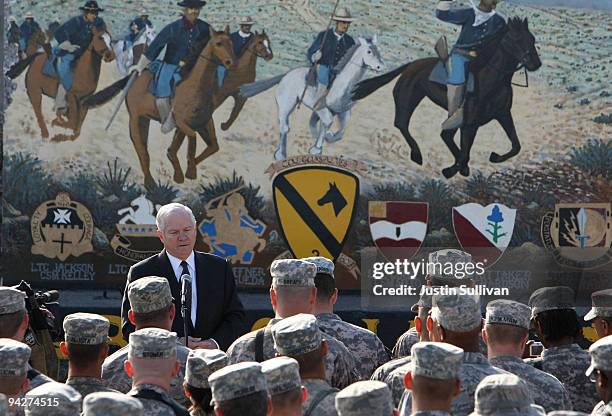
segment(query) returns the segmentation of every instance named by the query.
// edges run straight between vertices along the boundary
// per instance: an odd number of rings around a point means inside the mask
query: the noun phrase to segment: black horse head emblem
[[[317,202],[318,206],[323,206],[329,203],[331,203],[333,207],[336,218],[340,213],[348,204],[345,198],[340,191],[335,183],[329,183],[329,189]]]

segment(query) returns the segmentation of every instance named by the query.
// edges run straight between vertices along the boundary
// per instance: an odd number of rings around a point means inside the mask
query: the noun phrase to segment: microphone
[[[188,330],[189,326],[188,323],[188,319],[191,320],[191,315],[190,311],[191,307],[191,295],[192,283],[191,276],[186,273],[181,276],[181,313],[183,320],[183,325],[185,341],[185,346],[188,347]]]

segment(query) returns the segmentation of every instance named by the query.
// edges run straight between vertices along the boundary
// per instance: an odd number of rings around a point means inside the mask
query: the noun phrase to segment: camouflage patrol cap
[[[579,411],[561,410],[551,412],[547,413],[547,416],[590,416],[586,413],[578,412]]]
[[[335,406],[339,416],[369,416],[373,415],[382,416],[392,416],[393,412],[393,401],[391,392],[388,386],[384,382],[367,380],[368,381],[360,381],[352,384],[342,390],[336,395],[335,402]]]
[[[27,345],[21,342],[12,339],[4,338],[0,338],[0,376],[26,376],[28,369],[28,363],[31,353],[31,348]]]
[[[275,348],[279,354],[287,356],[299,356],[317,350],[321,345],[322,338],[316,318],[312,315],[308,314],[299,314],[286,318],[273,325],[271,329]]]
[[[462,349],[450,344],[439,342],[420,342],[413,345],[411,349],[411,371],[414,376],[422,376],[435,379],[446,380],[458,379],[460,374],[464,353]]]
[[[554,287],[542,287],[533,292],[529,299],[528,303],[532,310],[531,318],[533,318],[539,313],[550,310],[574,309],[574,302],[575,296],[574,292],[571,288],[564,286],[558,286]]]
[[[301,388],[301,380],[299,372],[299,364],[295,359],[288,357],[276,357],[263,362],[262,363],[262,372],[266,378],[267,388],[271,396],[273,396],[297,389]]]
[[[144,416],[144,409],[142,403],[138,399],[120,393],[110,392],[95,392],[87,395],[83,401],[83,416]]]
[[[470,253],[455,249],[443,249],[430,253],[428,257],[428,271],[430,276],[440,279],[453,280],[461,280],[470,278],[469,274],[464,272],[465,276],[459,277],[455,274],[449,274],[445,269],[449,268],[447,264],[453,265],[453,270],[455,270],[455,265],[460,264],[472,263],[472,257]]]
[[[316,273],[326,274],[334,278],[334,271],[335,267],[333,261],[325,257],[319,256],[315,256],[317,257],[312,257],[302,258],[302,260],[310,262],[316,265],[316,269],[317,269]]]
[[[543,408],[534,404],[527,383],[515,375],[507,373],[508,374],[495,374],[487,376],[478,384],[475,395],[475,405],[474,412],[469,416],[508,416],[513,415],[527,416],[546,415]]]
[[[249,395],[261,391],[266,391],[266,380],[264,375],[261,370],[261,364],[254,362],[243,362],[227,366],[211,374],[208,380],[211,388],[213,401],[217,403],[228,401]]]
[[[175,332],[171,332],[160,328],[145,328],[134,332],[129,335],[128,353],[128,357],[132,358],[149,359],[166,359],[176,357],[177,351],[177,336]]]
[[[438,322],[443,328],[456,332],[468,332],[480,327],[482,320],[480,305],[480,297],[476,295],[448,294],[435,294],[432,298],[433,305],[431,314],[432,318]]]
[[[297,259],[283,259],[279,260],[275,260],[270,267],[270,272],[273,280],[272,282],[274,286],[314,287],[315,287],[314,279],[317,269],[316,265],[308,261]]]
[[[52,381],[41,385],[31,390],[25,396],[27,405],[25,412],[25,416],[79,416],[80,414],[82,397],[80,393],[70,386],[62,383]]]
[[[418,302],[411,307],[411,311],[415,313],[418,313],[418,309],[419,307],[430,308],[432,307],[432,295],[430,294],[424,293],[422,294],[421,294]]]
[[[84,345],[97,345],[107,342],[110,324],[108,319],[100,315],[87,313],[75,313],[65,316],[63,323],[63,327],[65,334],[65,340],[67,343]]]
[[[612,317],[612,289],[608,289],[604,290],[598,291],[592,293],[591,297],[592,301],[592,307],[590,311],[585,315],[584,320],[587,321],[600,317],[608,318]]]
[[[485,324],[500,324],[516,326],[529,330],[530,328],[531,309],[526,305],[522,303],[510,300],[502,299],[490,301],[486,307],[486,311]]]
[[[612,336],[607,336],[592,344],[589,349],[589,353],[591,354],[591,363],[586,372],[588,378],[595,369],[612,373]]]
[[[0,415],[8,415],[8,403],[6,395],[0,393]]]
[[[146,313],[161,310],[169,306],[174,301],[171,292],[168,280],[162,277],[150,276],[152,277],[144,277],[130,283],[128,287],[128,297],[132,311],[136,313]]]
[[[26,310],[25,301],[25,293],[13,288],[9,287],[0,287],[0,315],[10,314]]]
[[[210,388],[208,380],[209,376],[214,372],[224,367],[228,364],[228,357],[226,353],[217,349],[198,349],[190,351],[187,359],[185,375],[184,381],[192,387],[206,389]]]

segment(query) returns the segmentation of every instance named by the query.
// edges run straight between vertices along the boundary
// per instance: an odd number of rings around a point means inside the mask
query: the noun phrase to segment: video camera
[[[48,311],[48,306],[58,306],[59,294],[58,290],[45,291],[45,292],[33,290],[29,283],[22,280],[19,285],[12,287],[26,294],[26,308],[30,318],[30,326],[32,330],[49,330],[52,335],[57,335],[59,331],[56,331],[54,320],[40,307],[44,306]]]

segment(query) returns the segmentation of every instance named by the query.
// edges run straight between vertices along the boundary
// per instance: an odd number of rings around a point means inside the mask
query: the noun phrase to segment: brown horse
[[[90,95],[96,90],[100,74],[102,58],[106,63],[116,58],[110,46],[110,36],[105,27],[97,28],[93,27],[92,32],[92,40],[84,52],[78,59],[73,70],[74,81],[71,90],[66,93],[67,109],[67,120],[58,114],[52,125],[73,129],[73,135],[58,134],[53,137],[53,141],[75,140],[79,137],[81,128],[88,111],[87,107],[82,105],[81,100]],[[56,96],[60,78],[46,76],[43,72],[43,67],[49,55],[45,53],[38,52],[15,64],[7,74],[12,79],[16,78],[28,67],[25,82],[28,95],[36,116],[43,138],[49,138],[49,133],[42,112],[42,99],[43,95],[53,98]]]
[[[172,111],[177,129],[173,142],[166,154],[175,168],[180,167],[176,153],[183,141],[177,139],[180,133],[194,139],[189,142],[190,153],[195,153],[195,138],[198,133],[208,146],[198,157],[191,159],[188,170],[189,176],[196,177],[196,165],[218,149],[216,134],[212,118],[214,107],[212,98],[217,84],[215,73],[218,65],[222,65],[231,70],[236,62],[229,34],[229,27],[225,27],[225,31],[217,32],[210,28],[210,38],[204,47],[194,47],[191,52],[191,56],[186,59],[187,63],[181,70],[182,80],[175,88],[172,104]],[[147,69],[134,82],[127,95],[126,102],[129,114],[130,136],[135,148],[144,176],[145,187],[150,189],[156,185],[150,171],[150,156],[147,148],[150,120],[160,121],[160,116],[155,102],[155,98],[148,90],[148,86],[154,75]],[[84,104],[91,108],[105,104],[125,88],[130,77],[127,76],[86,100]]]
[[[247,99],[237,92],[241,85],[253,82],[256,77],[256,66],[257,58],[260,57],[268,61],[274,58],[269,38],[264,29],[261,34],[257,32],[247,44],[237,63],[236,68],[228,73],[222,86],[215,89],[213,96],[213,106],[216,110],[231,95],[234,99],[234,105],[227,121],[221,124],[222,131],[228,130],[236,119],[244,106]],[[175,155],[185,136],[181,131],[177,129],[171,146],[168,150],[168,155],[173,165],[175,182],[180,183],[184,181],[183,173],[179,162]],[[195,166],[201,162],[195,155],[195,137],[190,137],[188,145],[188,168],[185,175],[188,179],[196,179]],[[210,146],[211,152],[207,157],[218,151],[218,146]]]
[[[25,52],[26,58],[35,54],[42,46],[48,52],[50,51],[50,47],[47,43],[47,39],[45,34],[43,30],[39,28],[39,29],[32,34],[28,40]]]
[[[540,69],[541,63],[535,44],[535,38],[529,30],[527,19],[513,18],[508,21],[507,30],[484,46],[479,52],[479,56],[470,65],[470,70],[475,74],[476,92],[466,96],[466,117],[461,130],[460,147],[456,146],[454,139],[457,129],[442,131],[441,137],[455,158],[454,164],[442,170],[444,176],[449,179],[458,172],[465,176],[469,176],[469,167],[470,151],[479,128],[493,120],[499,123],[509,138],[512,148],[506,153],[500,155],[493,151],[490,156],[490,163],[501,163],[518,154],[521,148],[511,113],[513,96],[512,79],[514,73],[523,67],[530,71]],[[442,108],[447,108],[447,99],[446,86],[430,81],[428,77],[439,60],[436,58],[426,58],[409,62],[386,74],[360,82],[353,92],[353,99],[358,100],[366,97],[401,74],[393,90],[393,95],[395,102],[395,127],[399,129],[410,147],[412,162],[422,165],[422,156],[418,145],[409,132],[409,124],[414,112],[421,102],[426,97]]]

